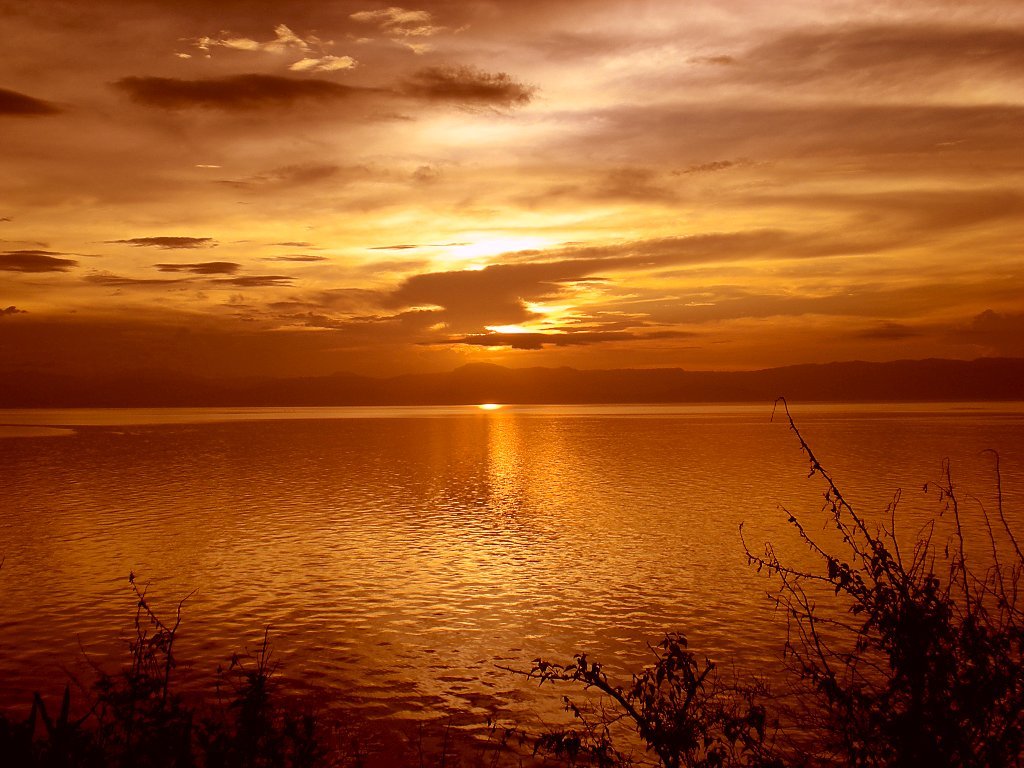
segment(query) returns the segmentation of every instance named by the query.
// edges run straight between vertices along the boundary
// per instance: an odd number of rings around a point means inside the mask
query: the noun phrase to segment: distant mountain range
[[[81,378],[14,371],[0,376],[0,407],[286,406],[471,404],[488,402],[536,404],[731,402],[768,402],[781,395],[795,402],[868,402],[1024,400],[1024,358],[984,358],[971,361],[936,359],[883,362],[844,362],[800,365],[752,371],[710,372],[663,369],[580,370],[569,368],[509,368],[488,364],[467,365],[446,373],[417,374],[383,378],[346,374],[309,378],[257,378],[222,380],[149,372],[106,378]]]

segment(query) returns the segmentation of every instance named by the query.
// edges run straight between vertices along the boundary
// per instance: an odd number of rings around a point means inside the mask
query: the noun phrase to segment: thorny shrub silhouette
[[[614,726],[624,720],[631,721],[642,741],[666,768],[744,765],[771,766],[781,765],[771,753],[771,739],[766,740],[767,718],[765,707],[757,700],[761,687],[725,685],[711,661],[699,662],[681,634],[668,634],[654,651],[656,663],[635,676],[626,687],[610,682],[600,663],[590,661],[584,653],[576,656],[574,662],[565,666],[537,659],[530,674],[541,682],[558,681],[578,683],[601,692],[611,703],[611,709],[586,707],[566,697],[566,706],[581,727],[551,731],[537,740],[537,752],[551,753],[572,763],[581,762],[607,766],[627,765],[632,759],[616,745]]]
[[[819,567],[805,571],[784,563],[770,542],[757,554],[742,540],[749,562],[774,580],[770,594],[788,625],[784,653],[795,696],[772,696],[757,682],[723,684],[710,660],[700,664],[680,634],[668,635],[655,652],[654,664],[623,686],[609,681],[599,664],[581,655],[565,666],[538,659],[529,674],[541,681],[574,682],[603,695],[599,708],[564,700],[577,725],[542,735],[536,747],[576,762],[621,766],[639,758],[617,748],[613,725],[629,721],[651,757],[667,768],[682,766],[796,766],[868,768],[991,768],[1024,765],[1024,609],[1021,598],[1024,554],[1004,511],[998,455],[993,451],[997,500],[993,515],[979,501],[981,530],[965,531],[959,499],[946,461],[941,481],[924,489],[937,494],[941,510],[907,547],[896,536],[898,490],[887,510],[887,522],[875,525],[853,508],[797,429],[784,399],[779,399],[789,424],[810,464],[810,475],[824,479],[824,512],[839,544],[831,546],[811,534],[797,515],[785,510],[800,539],[810,550]],[[965,543],[968,535],[981,536],[988,556],[969,560]],[[937,522],[952,517],[949,540],[937,540]]]

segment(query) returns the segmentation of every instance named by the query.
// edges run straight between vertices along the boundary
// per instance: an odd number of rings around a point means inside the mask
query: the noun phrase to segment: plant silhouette
[[[537,748],[576,762],[620,766],[640,759],[617,744],[612,725],[629,721],[649,757],[665,767],[692,766],[858,768],[992,768],[1024,764],[1024,611],[1021,600],[1024,554],[1004,511],[998,457],[994,452],[997,505],[993,516],[981,505],[981,530],[965,530],[960,500],[946,460],[941,482],[924,487],[938,496],[940,511],[911,543],[901,545],[896,533],[899,491],[888,506],[885,522],[875,524],[855,510],[799,431],[784,399],[777,400],[810,465],[810,475],[824,479],[824,515],[835,536],[811,536],[801,515],[783,510],[818,567],[809,569],[790,566],[769,542],[757,553],[741,538],[749,563],[772,578],[771,596],[788,631],[784,652],[791,696],[774,695],[757,680],[724,684],[711,661],[698,662],[682,635],[670,633],[654,652],[654,664],[624,684],[610,682],[599,664],[580,654],[571,665],[537,659],[529,675],[541,681],[572,682],[602,694],[598,707],[564,699],[575,724],[540,736]],[[970,536],[983,537],[987,558],[968,559],[967,542]],[[937,540],[937,521],[953,519],[949,540]]]

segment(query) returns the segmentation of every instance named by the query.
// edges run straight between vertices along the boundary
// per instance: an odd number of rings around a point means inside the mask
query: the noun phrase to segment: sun
[[[501,409],[503,407],[502,404],[492,403],[484,403],[477,406],[480,410],[487,411],[492,411]]]

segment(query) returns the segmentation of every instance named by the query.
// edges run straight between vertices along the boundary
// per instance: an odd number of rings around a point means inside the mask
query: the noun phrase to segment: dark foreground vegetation
[[[149,604],[144,588],[139,587],[132,573],[128,580],[137,603],[134,638],[130,642],[127,666],[113,674],[97,669],[97,678],[88,694],[87,711],[72,716],[72,688],[67,684],[59,709],[54,712],[36,692],[28,717],[21,722],[0,718],[0,762],[8,766],[86,767],[117,766],[147,768],[206,766],[213,768],[272,766],[302,768],[323,764],[326,754],[316,734],[317,720],[310,714],[294,714],[271,698],[272,661],[268,635],[253,653],[234,657],[220,673],[224,696],[201,707],[189,706],[173,686],[175,665],[174,644],[184,601],[179,603],[173,624],[164,623]]]
[[[925,489],[937,494],[942,512],[913,537],[896,536],[898,493],[878,523],[855,511],[792,422],[787,409],[785,415],[815,474],[823,479],[827,530],[813,536],[800,517],[789,513],[789,521],[818,566],[806,571],[789,566],[770,543],[756,550],[743,541],[750,564],[771,578],[771,595],[789,632],[783,655],[789,675],[784,687],[772,689],[756,678],[722,674],[716,665],[691,651],[683,634],[669,634],[653,651],[652,664],[624,683],[611,680],[600,663],[581,654],[568,664],[537,659],[526,675],[540,683],[568,685],[574,693],[564,699],[572,720],[560,729],[531,735],[519,727],[504,729],[496,750],[480,752],[468,762],[489,765],[541,762],[601,766],[660,765],[669,768],[834,768],[974,768],[1024,765],[1024,552],[1004,512],[995,453],[997,504],[993,510],[980,509],[981,526],[968,531],[947,465],[940,483]],[[138,605],[128,664],[116,674],[100,673],[88,694],[87,711],[72,716],[70,688],[57,708],[35,696],[26,720],[0,719],[0,761],[10,766],[224,766],[311,766],[361,763],[359,751],[330,745],[314,715],[295,712],[271,696],[273,668],[267,637],[255,652],[234,659],[222,673],[225,695],[215,704],[188,706],[174,690],[174,642],[183,607],[179,604],[173,624],[161,621],[132,575],[129,581]],[[443,745],[435,755],[420,753],[412,764],[441,766],[454,761]],[[967,551],[970,538],[981,537],[985,546]]]

